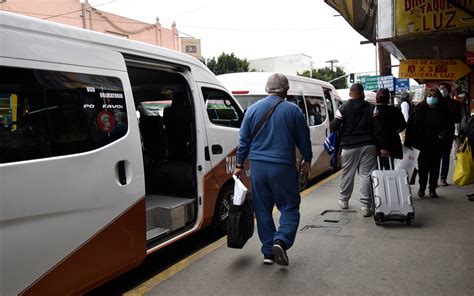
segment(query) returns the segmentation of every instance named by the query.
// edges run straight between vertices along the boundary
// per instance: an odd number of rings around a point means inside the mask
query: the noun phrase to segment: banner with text
[[[457,8],[446,0],[426,0],[422,1],[416,0],[396,0],[396,35],[399,36],[413,34],[427,33],[444,30],[449,30],[470,27],[474,26],[474,20],[469,14]],[[465,7],[474,11],[474,1],[466,0]]]
[[[472,70],[466,64],[459,60],[401,60],[399,68],[399,78],[408,78],[428,80],[448,80],[455,81],[467,75]]]

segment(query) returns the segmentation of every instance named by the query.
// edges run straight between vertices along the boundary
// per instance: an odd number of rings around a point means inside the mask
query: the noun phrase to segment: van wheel
[[[212,224],[211,223],[212,232],[217,235],[225,235],[227,232],[227,225],[229,213],[230,206],[232,203],[233,194],[234,194],[233,184],[227,184],[221,191],[217,200]]]

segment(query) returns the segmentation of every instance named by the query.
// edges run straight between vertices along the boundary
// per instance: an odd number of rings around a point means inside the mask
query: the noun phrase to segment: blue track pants
[[[280,240],[285,244],[286,248],[290,248],[294,243],[299,224],[300,217],[299,208],[301,200],[299,189],[298,174],[295,165],[281,164],[257,161],[251,161],[250,174],[252,185],[253,203],[257,221],[258,234],[262,244],[261,250],[263,254],[272,254],[271,249],[276,240]],[[274,222],[272,212],[275,205],[281,214],[279,222],[279,227],[277,231]]]

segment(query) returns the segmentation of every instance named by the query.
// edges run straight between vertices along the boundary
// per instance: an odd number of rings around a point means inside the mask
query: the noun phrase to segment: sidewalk
[[[285,268],[277,265],[267,266],[262,265],[263,257],[260,253],[260,244],[256,231],[253,237],[242,250],[228,249],[224,239],[216,242],[222,246],[212,246],[213,251],[192,263],[184,269],[153,287],[149,285],[145,295],[354,295],[474,295],[474,202],[467,201],[466,194],[474,191],[474,186],[461,187],[453,186],[438,189],[440,199],[414,197],[415,221],[413,225],[398,223],[376,227],[373,218],[363,218],[359,211],[357,184],[348,211],[339,212],[338,199],[340,177],[337,176],[310,193],[306,192],[301,205],[301,222],[294,247],[289,250],[290,266]],[[412,191],[416,197],[418,186],[412,186]]]

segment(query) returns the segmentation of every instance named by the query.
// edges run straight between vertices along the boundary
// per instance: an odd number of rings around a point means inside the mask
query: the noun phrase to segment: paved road
[[[205,248],[200,255],[185,259],[179,264],[130,291],[127,295],[334,295],[474,295],[474,202],[468,202],[465,195],[474,191],[472,186],[463,188],[452,186],[439,189],[440,200],[414,198],[416,212],[415,223],[410,226],[398,223],[377,227],[372,218],[365,218],[360,215],[356,197],[351,201],[349,211],[339,212],[337,203],[339,178],[334,178],[305,196],[301,208],[301,224],[295,245],[289,252],[290,264],[288,268],[263,265],[258,238],[254,236],[242,251],[225,247],[225,239],[220,240]],[[414,185],[413,193],[419,189]]]

